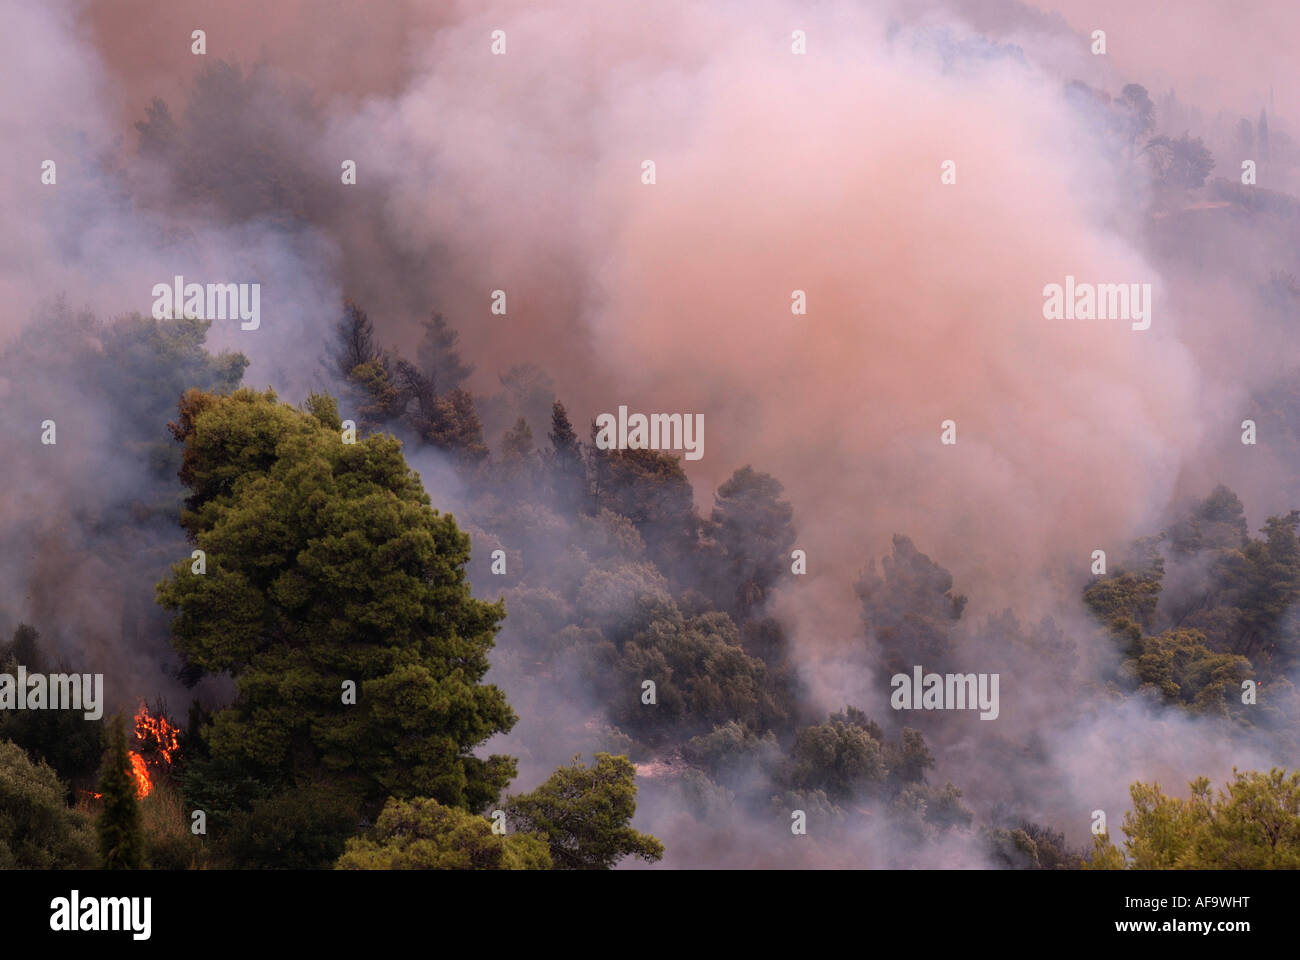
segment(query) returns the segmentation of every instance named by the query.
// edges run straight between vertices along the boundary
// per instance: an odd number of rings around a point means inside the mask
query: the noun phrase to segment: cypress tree
[[[103,805],[98,824],[102,869],[141,869],[145,867],[145,845],[136,790],[122,717],[113,717],[108,726],[108,742],[99,785]]]

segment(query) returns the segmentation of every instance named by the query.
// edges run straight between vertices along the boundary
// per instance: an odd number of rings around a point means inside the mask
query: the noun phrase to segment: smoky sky
[[[438,308],[458,330],[476,394],[492,394],[513,365],[539,365],[580,424],[616,409],[704,414],[705,458],[685,465],[703,510],[717,486],[744,463],[779,477],[792,504],[810,575],[783,585],[770,608],[790,627],[807,684],[820,707],[887,711],[888,682],[858,656],[863,630],[853,582],[903,532],[952,573],[974,620],[1011,606],[1028,622],[1049,614],[1085,638],[1079,594],[1092,554],[1159,528],[1178,504],[1225,481],[1241,492],[1253,528],[1286,504],[1295,458],[1277,445],[1243,448],[1236,439],[1255,386],[1285,373],[1288,329],[1270,318],[1259,293],[1272,271],[1297,271],[1293,221],[1237,222],[1211,208],[1161,225],[1146,173],[1111,145],[1102,114],[1068,95],[1071,79],[1117,96],[1125,83],[1145,84],[1160,110],[1162,96],[1217,149],[1235,121],[1267,111],[1279,135],[1295,120],[1294,6],[1273,3],[1237,16],[1213,4],[1041,3],[687,2],[622,5],[574,0],[430,4],[68,2],[7,4],[0,52],[15,77],[3,95],[4,174],[0,336],[9,341],[57,294],[104,317],[150,310],[152,284],[173,278],[263,284],[262,329],[214,324],[210,346],[242,350],[252,361],[244,382],[298,400],[321,382],[320,363],[344,293],[366,304],[385,343],[412,348],[419,319]],[[136,123],[156,96],[182,119],[195,76],[219,60],[260,71],[280,95],[257,100],[264,130],[302,178],[306,219],[293,227],[259,210],[237,216],[184,193],[184,172],[151,165],[137,150]],[[1121,716],[1080,705],[1043,737],[1040,776],[1009,779],[1035,813],[1071,819],[1077,840],[1093,807],[1123,808],[1127,782],[1156,775],[1173,784],[1265,757],[1134,703]],[[103,482],[131,485],[133,461],[106,446],[51,478],[28,456],[5,463],[5,524],[58,508],[105,462]],[[1045,321],[1042,287],[1071,275],[1083,282],[1151,284],[1152,327],[1135,332],[1125,320]],[[1014,739],[1060,709],[1046,678],[1026,677],[1008,721]],[[977,779],[991,737],[976,724],[950,736],[940,773]],[[420,469],[433,495],[464,496],[451,477],[432,462]],[[51,566],[10,561],[5,585],[16,589]],[[248,143],[214,135],[211,150],[236,162]],[[1242,156],[1216,151],[1216,176],[1236,177]],[[1294,189],[1294,167],[1268,168],[1272,190]],[[1083,649],[1084,673],[1101,668],[1109,652]],[[58,161],[58,186],[39,184],[44,159]],[[339,183],[341,161],[357,162],[357,186]],[[1092,30],[1107,31],[1107,56],[1089,52]],[[193,29],[206,30],[207,55],[190,53]],[[955,421],[958,443],[939,444],[942,421]],[[495,289],[508,293],[506,316],[489,311]],[[506,55],[491,55],[492,31],[506,32]],[[807,55],[791,55],[792,31],[805,32]],[[791,314],[794,290],[807,293],[807,315]],[[654,161],[656,183],[642,183],[643,162]],[[112,431],[83,409],[87,430]],[[0,391],[29,390],[11,374]]]

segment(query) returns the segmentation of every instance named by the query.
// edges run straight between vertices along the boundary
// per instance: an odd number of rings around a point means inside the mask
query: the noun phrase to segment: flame
[[[179,749],[179,729],[172,725],[161,715],[154,717],[142,702],[134,720],[136,741],[143,746],[147,746],[152,736],[156,751],[169,766],[174,755]]]
[[[151,752],[168,767],[179,749],[179,729],[172,725],[160,714],[154,717],[142,701],[134,720],[134,732],[137,748],[130,754],[132,773],[136,781],[137,798],[143,799],[153,791],[153,782],[143,753]]]
[[[130,756],[132,768],[132,774],[136,780],[137,797],[143,799],[152,791],[153,785],[143,758],[140,754],[132,752]]]

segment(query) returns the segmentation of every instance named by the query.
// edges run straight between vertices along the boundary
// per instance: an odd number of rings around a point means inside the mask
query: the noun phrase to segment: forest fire
[[[152,793],[155,785],[150,769],[170,766],[179,750],[179,728],[175,727],[160,713],[155,716],[142,701],[133,721],[133,748],[129,754],[131,776],[135,782],[137,799],[143,799]],[[100,801],[103,797],[102,793],[82,789],[79,793],[87,800]]]
[[[137,753],[132,752],[130,755],[132,774],[136,781],[136,789],[138,798],[143,799],[152,791],[152,782],[143,758]]]
[[[142,702],[134,720],[135,749],[131,753],[132,774],[136,781],[137,795],[141,800],[151,793],[154,785],[145,756],[149,754],[152,759],[169,767],[179,749],[179,729],[171,725],[161,713],[155,717]]]

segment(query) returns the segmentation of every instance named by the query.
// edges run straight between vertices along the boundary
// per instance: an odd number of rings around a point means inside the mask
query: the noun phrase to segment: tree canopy
[[[1300,869],[1300,773],[1274,768],[1268,771],[1233,772],[1233,779],[1215,793],[1208,779],[1203,777],[1191,782],[1187,799],[1166,795],[1157,784],[1137,782],[1130,786],[1133,808],[1125,816],[1123,827],[1125,838],[1122,853],[1106,838],[1098,838],[1092,860],[1092,868],[1171,869]]]
[[[575,756],[571,765],[560,768],[547,781],[530,793],[510,797],[506,805],[507,814],[517,830],[546,836],[554,866],[560,869],[609,869],[624,857],[633,856],[652,862],[663,858],[664,846],[657,838],[636,831],[628,824],[636,811],[635,768],[626,757],[598,753],[592,766],[583,766],[580,756]]]
[[[191,493],[181,522],[195,545],[206,553],[206,573],[196,575],[188,558],[177,563],[158,589],[160,604],[176,612],[171,631],[176,648],[201,672],[230,671],[239,687],[234,704],[216,714],[206,737],[214,764],[232,763],[272,783],[343,783],[376,812],[388,797],[430,797],[472,810],[492,801],[514,774],[514,760],[497,754],[483,760],[471,752],[494,734],[509,730],[516,719],[499,688],[481,683],[504,607],[472,598],[465,574],[470,542],[451,517],[433,510],[417,476],[406,466],[398,440],[383,434],[344,444],[332,400],[316,397],[302,410],[278,402],[274,394],[244,389],[227,396],[187,391],[173,433],[185,445],[181,478]],[[346,685],[355,685],[355,702],[346,702]]]

